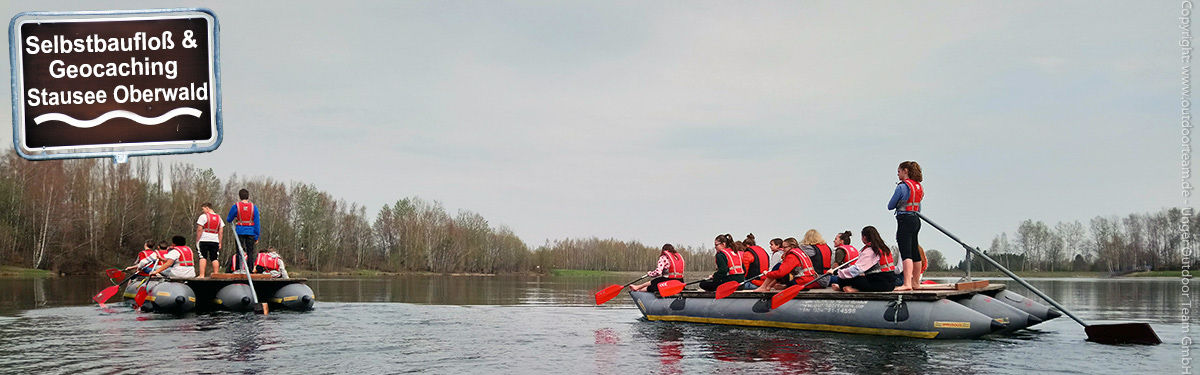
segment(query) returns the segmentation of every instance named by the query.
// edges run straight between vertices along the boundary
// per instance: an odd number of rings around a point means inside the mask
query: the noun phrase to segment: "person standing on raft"
[[[245,252],[245,256],[247,261],[255,259],[255,245],[257,244],[260,233],[260,220],[259,211],[256,205],[250,202],[249,197],[249,192],[246,188],[239,191],[239,202],[232,206],[225,220],[235,224],[236,240],[241,243],[241,247]],[[229,272],[232,273],[242,269],[242,260],[239,254],[235,251],[230,265]]]
[[[678,253],[672,244],[664,244],[661,253],[654,270],[647,272],[647,277],[655,277],[649,282],[637,285],[632,288],[635,291],[645,291],[653,293],[658,291],[658,284],[670,280],[675,280],[682,281],[685,267],[683,255]]]
[[[219,273],[219,252],[223,238],[223,231],[225,224],[212,208],[212,204],[207,202],[201,205],[202,213],[198,218],[196,224],[197,252],[199,259],[199,268],[198,277],[206,277],[207,265],[210,261],[212,264],[212,273]]]
[[[899,164],[897,171],[897,175],[900,180],[888,205],[888,210],[895,210],[895,215],[897,222],[897,230],[896,237],[899,251],[903,260],[902,265],[902,283],[894,290],[903,291],[919,288],[921,275],[922,259],[918,249],[918,234],[921,224],[916,213],[921,211],[921,204],[924,194],[921,183],[923,179],[921,168],[916,161],[906,161]]]
[[[731,235],[727,234],[716,236],[714,243],[716,249],[715,260],[717,270],[708,279],[699,282],[699,287],[704,290],[709,291],[714,291],[721,285],[730,281],[735,281],[740,283],[745,281],[745,274],[740,253],[734,246],[734,242]]]

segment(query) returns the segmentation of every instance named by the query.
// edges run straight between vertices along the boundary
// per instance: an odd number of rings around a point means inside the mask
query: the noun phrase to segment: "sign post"
[[[119,11],[53,12],[24,12],[13,17],[9,28],[12,83],[14,147],[23,158],[34,160],[110,157],[120,164],[132,156],[211,152],[222,142],[222,125],[219,50],[219,27],[216,15],[207,8]]]

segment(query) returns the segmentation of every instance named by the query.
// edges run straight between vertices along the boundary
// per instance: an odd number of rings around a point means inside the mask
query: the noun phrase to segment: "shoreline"
[[[288,271],[292,277],[336,276],[348,276],[365,277],[418,275],[425,276],[456,276],[479,277],[514,276],[547,276],[580,278],[601,277],[615,277],[620,276],[634,278],[646,275],[643,271],[609,271],[562,269],[536,270],[505,273],[438,272],[418,271],[393,272],[363,269],[357,270],[321,271],[300,270]],[[1181,276],[1180,270],[1169,270],[1165,271],[1147,271],[1114,276],[1107,272],[1078,272],[1066,271],[1044,272],[1013,272],[1023,278],[1111,279],[1126,278],[1177,278]],[[8,266],[0,266],[0,278],[48,278],[68,276],[89,275],[92,273],[74,274],[56,273],[52,271]],[[965,275],[964,271],[955,270],[951,271],[936,271],[926,272],[922,278],[930,279],[959,278]],[[970,275],[974,278],[1008,278],[1008,276],[999,271],[973,271]],[[686,271],[685,280],[697,280],[707,277],[712,271]]]

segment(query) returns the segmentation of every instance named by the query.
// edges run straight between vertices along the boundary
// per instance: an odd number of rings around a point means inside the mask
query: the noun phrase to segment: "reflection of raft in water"
[[[180,313],[196,310],[200,311],[227,310],[239,312],[251,312],[254,307],[250,289],[243,274],[219,274],[211,278],[170,278],[163,280],[150,280],[145,282],[148,294],[142,309],[146,311]],[[305,284],[306,278],[270,278],[265,275],[254,275],[254,287],[259,302],[265,302],[275,306],[297,311],[310,311],[315,303],[314,292]],[[139,287],[143,285],[141,279],[135,279],[126,286],[123,295],[126,301],[132,302],[136,295]]]
[[[1020,295],[1006,290],[1004,285],[987,285],[986,281],[967,284],[930,286],[918,291],[867,293],[845,293],[824,289],[804,291],[777,309],[770,309],[772,293],[739,292],[720,300],[715,300],[713,292],[686,291],[666,299],[649,292],[629,292],[646,319],[653,321],[670,321],[781,328],[937,339],[970,339],[993,333],[1008,333],[1058,317],[1060,313]]]

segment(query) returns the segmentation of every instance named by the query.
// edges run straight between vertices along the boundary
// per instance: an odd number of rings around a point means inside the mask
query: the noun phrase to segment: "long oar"
[[[644,274],[643,276],[622,286],[614,284],[595,293],[595,299],[596,305],[600,305],[610,300],[619,294],[623,289],[649,276]]]
[[[766,274],[763,273],[746,280],[742,282],[731,281],[724,283],[718,287],[715,293],[715,299],[721,299],[730,296],[744,285],[745,282],[747,282],[758,279]]]
[[[684,290],[685,286],[691,285],[702,282],[706,280],[711,280],[706,278],[687,283],[685,284],[677,280],[669,280],[658,284],[658,290],[661,297],[669,297],[679,293]]]
[[[791,300],[802,290],[826,276],[832,275],[834,273],[831,272],[827,273],[823,273],[816,278],[803,285],[794,285],[776,294],[772,299],[771,309],[775,309]],[[840,265],[831,271],[837,271],[854,263],[857,259],[857,256],[848,261],[844,262]]]
[[[242,261],[243,271],[245,272],[250,290],[252,295],[252,299],[254,306],[255,313],[260,313],[267,314],[267,308],[265,303],[260,304],[257,298],[257,295],[254,288],[251,275],[249,271],[250,268],[247,262],[247,258],[242,246],[240,237],[235,237],[235,243],[237,244],[238,252]]]
[[[1148,323],[1128,323],[1091,325],[1086,323],[1057,302],[982,252],[968,245],[917,211],[919,217],[961,245],[970,252],[982,258],[1001,271],[1058,309],[1084,327],[1087,337],[1087,341],[1110,344],[1132,343],[1154,345],[1161,344],[1161,340],[1156,333]]]
[[[127,282],[137,275],[136,273],[130,275],[119,283],[115,285],[108,287],[104,289],[99,293],[93,297],[93,300],[98,303],[101,308],[106,308],[105,302],[106,302],[119,291],[120,285]]]

